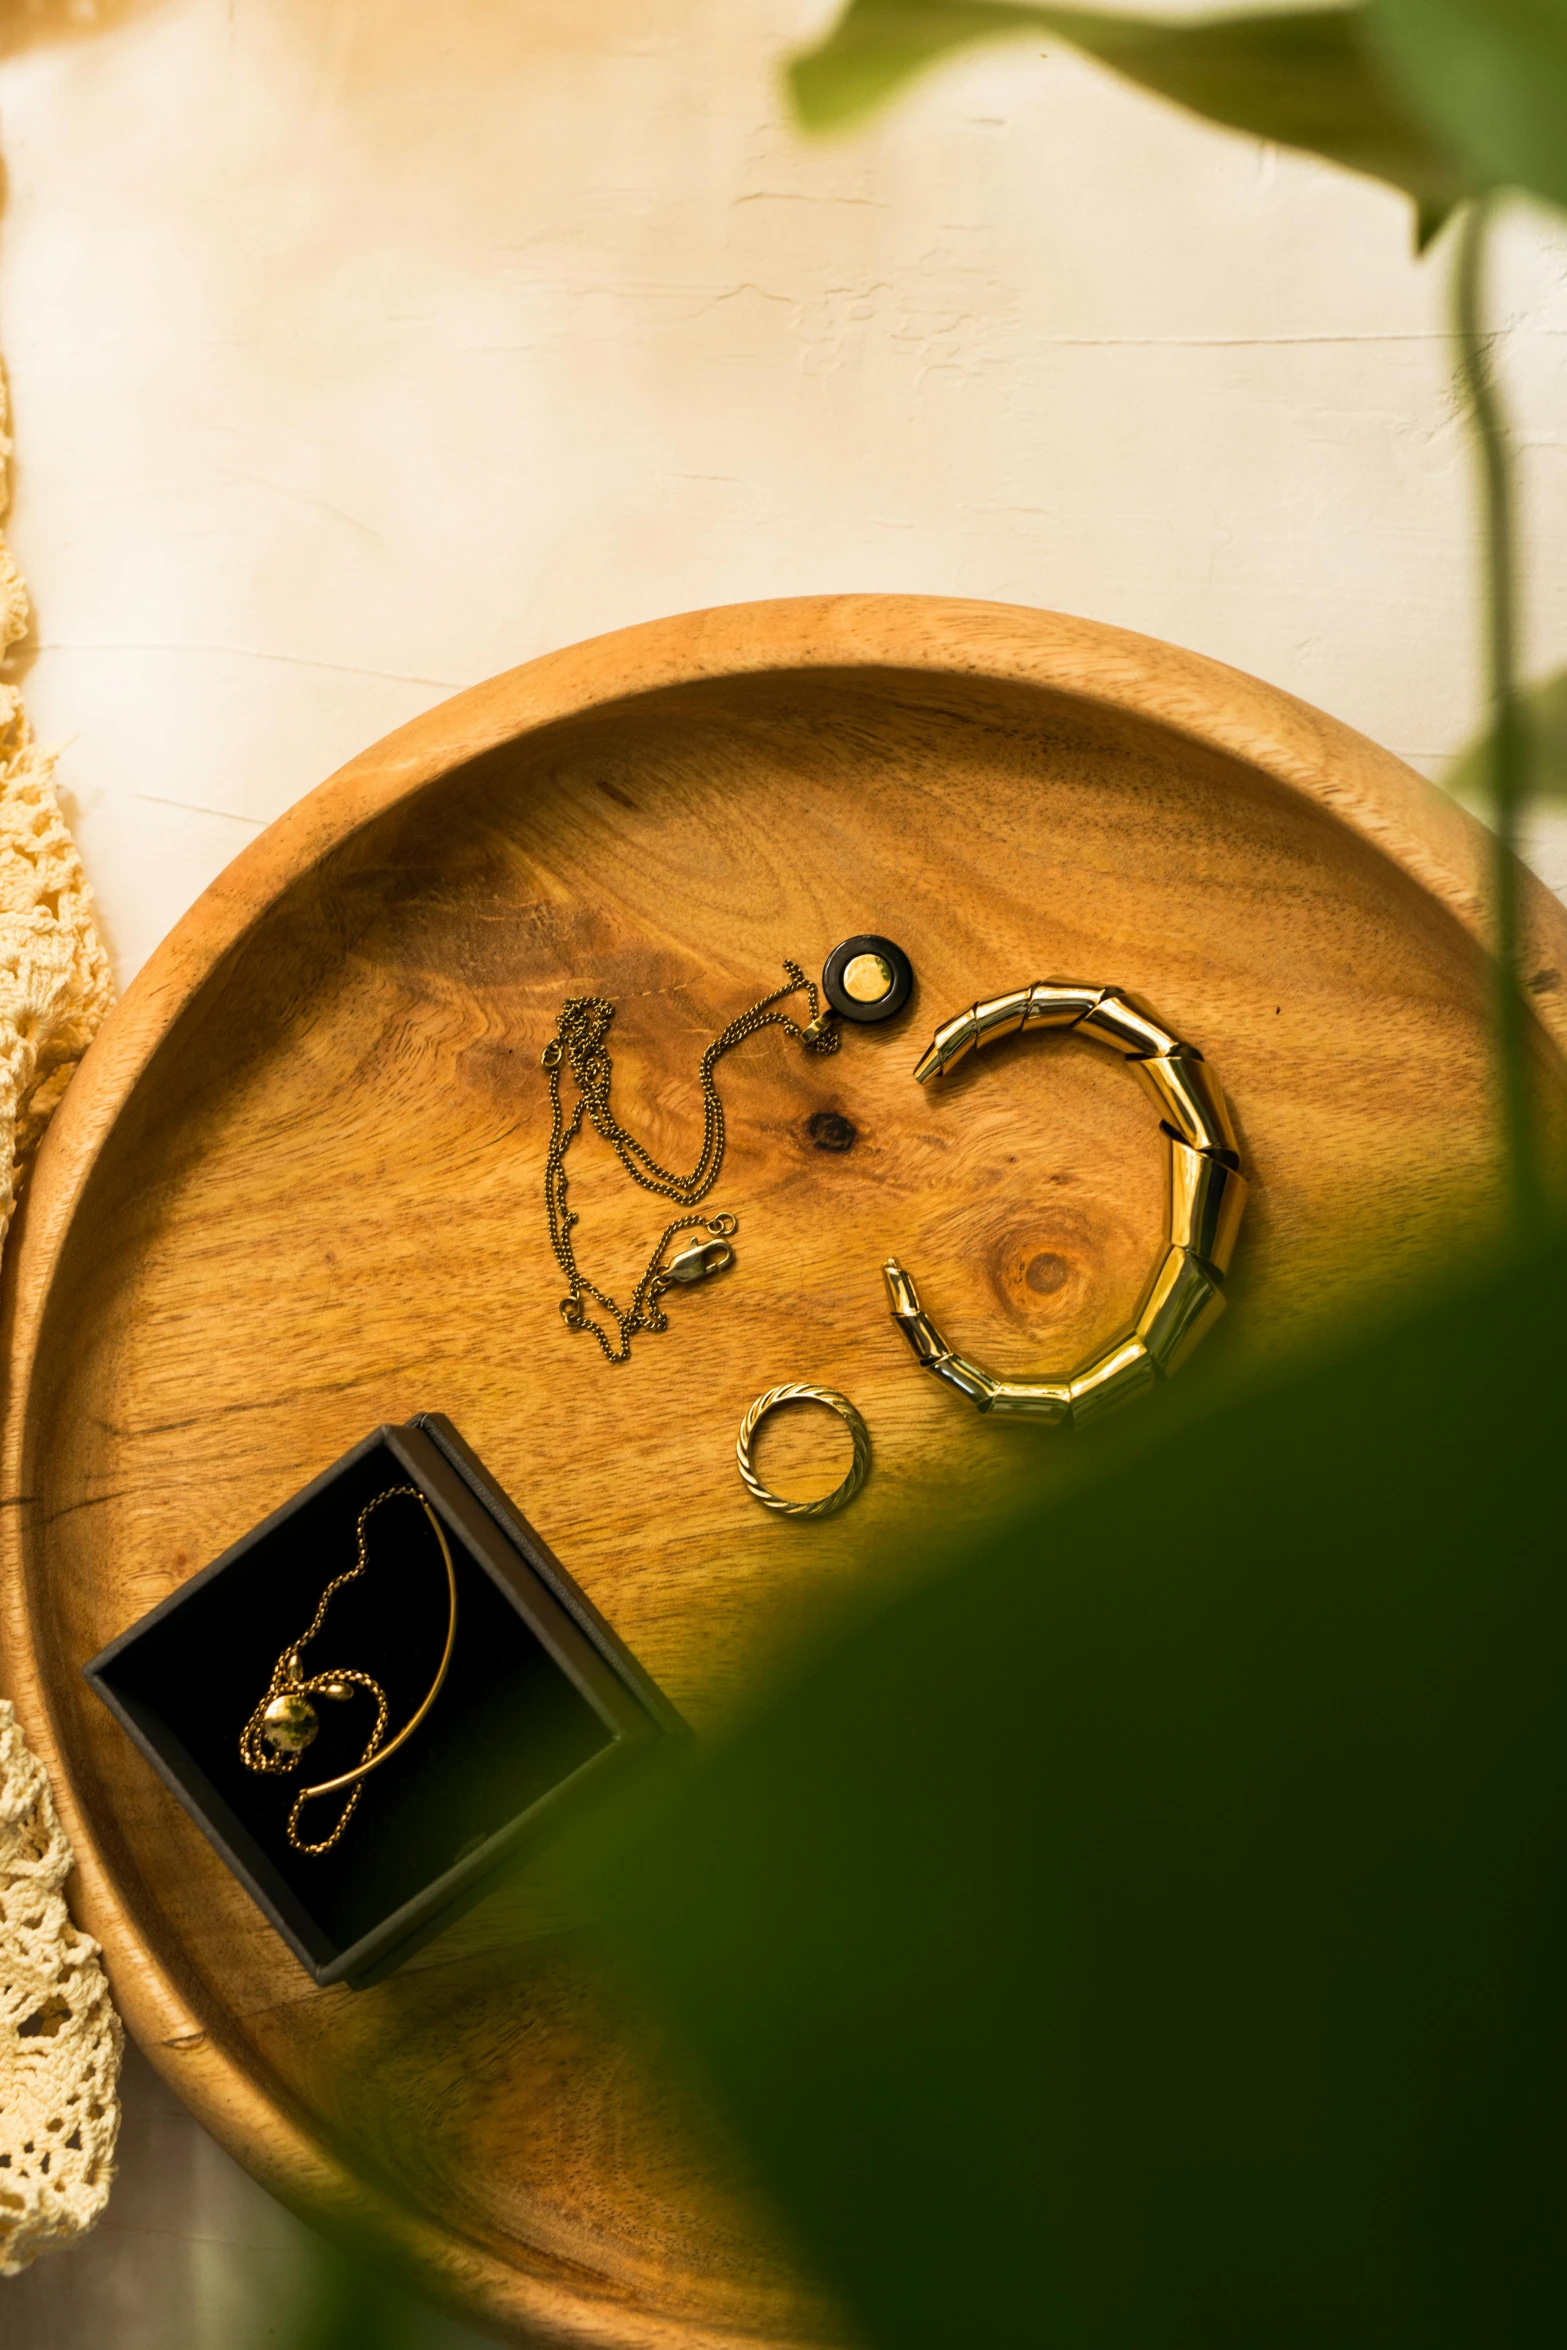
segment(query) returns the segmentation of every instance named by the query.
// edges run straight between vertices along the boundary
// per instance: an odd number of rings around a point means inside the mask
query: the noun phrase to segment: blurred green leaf
[[[1567,798],[1567,670],[1531,688],[1523,701],[1530,763],[1529,788],[1531,797]],[[1484,810],[1490,803],[1491,734],[1487,731],[1471,743],[1443,775],[1444,788],[1468,804]]]
[[[1363,37],[1363,10],[1317,10],[1179,23],[1081,9],[1001,5],[992,0],[853,0],[824,44],[793,62],[789,79],[798,115],[807,127],[823,131],[848,121],[880,102],[918,71],[957,49],[1006,36],[1050,34],[1086,52],[1125,77],[1217,123],[1319,155],[1407,191],[1415,199],[1426,234],[1475,187],[1473,178],[1405,100]]]
[[[1518,186],[1559,205],[1567,205],[1567,0],[1369,0],[1365,13],[1370,39],[1417,110],[1481,183]]]
[[[1561,1485],[1567,1245],[1445,1296],[1420,1317],[1215,1406],[1131,1425],[1069,1491],[853,1632],[698,1771],[610,1877],[626,1949],[686,2037],[781,2203],[868,2341],[905,2350],[1093,2345],[1095,2350],[1324,2350],[1495,2350],[1555,2335],[1567,2256],[1567,1893],[1567,1601]]]
[[[320,2238],[313,2238],[309,2305],[295,2340],[297,2350],[418,2350],[421,2335],[420,2312],[382,2261]]]
[[[311,2236],[305,2306],[286,2336],[290,2350],[482,2350],[481,2338],[426,2306],[408,2287],[396,2266],[381,2248]],[[284,2339],[269,2332],[267,2339]]]

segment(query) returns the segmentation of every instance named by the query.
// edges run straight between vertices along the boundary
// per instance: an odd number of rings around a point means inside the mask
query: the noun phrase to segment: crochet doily
[[[109,963],[94,920],[91,896],[76,848],[60,812],[52,778],[52,758],[36,744],[17,687],[0,682],[0,1235],[9,1223],[20,1176],[75,1066],[112,999]],[[26,634],[30,620],[27,593],[10,550],[0,538],[0,661]],[[0,385],[0,513],[4,508],[4,471],[10,452],[4,396]]]
[[[25,1743],[10,1704],[0,1699],[0,2277],[17,2275],[41,2252],[63,2246],[93,2225],[108,2197],[119,2114],[116,2094],[123,2029],[110,2002],[96,1944],[72,1924],[61,1890],[73,1862],[42,1768]]]
[[[0,1700],[0,2275],[15,2275],[43,2251],[66,2244],[94,2223],[108,2196],[119,2116],[116,2092],[122,2039],[93,1942],[74,1927],[61,1892],[73,1860],[42,1769],[27,1747],[9,1704]],[[111,998],[111,979],[80,861],[56,800],[50,760],[34,740],[17,688],[0,681],[0,1238],[10,1222],[19,1183],[51,1113]],[[0,660],[27,633],[27,593],[9,550],[0,537]],[[9,443],[0,383],[0,514],[4,511]]]

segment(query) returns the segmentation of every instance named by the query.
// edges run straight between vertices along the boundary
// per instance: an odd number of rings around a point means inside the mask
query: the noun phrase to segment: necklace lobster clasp
[[[689,1285],[728,1267],[734,1259],[727,1237],[705,1233],[692,1233],[664,1267],[662,1277],[664,1281]]]

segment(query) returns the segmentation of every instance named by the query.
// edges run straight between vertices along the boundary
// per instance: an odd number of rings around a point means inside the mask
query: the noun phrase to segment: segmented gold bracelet
[[[1223,1093],[1199,1051],[1173,1037],[1138,1001],[1116,989],[1059,982],[1038,982],[976,1004],[939,1028],[913,1074],[922,1085],[950,1070],[970,1052],[1032,1028],[1069,1031],[1117,1049],[1155,1101],[1169,1148],[1169,1212],[1166,1248],[1139,1305],[1131,1330],[1069,1375],[1007,1378],[952,1350],[923,1309],[912,1276],[891,1257],[883,1268],[893,1316],[919,1362],[986,1413],[1056,1424],[1082,1425],[1125,1403],[1179,1366],[1224,1309],[1223,1281],[1233,1255],[1247,1192]]]

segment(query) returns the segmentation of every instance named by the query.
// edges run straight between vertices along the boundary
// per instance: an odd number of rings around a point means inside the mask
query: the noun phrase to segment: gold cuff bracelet
[[[1117,1050],[1154,1099],[1169,1147],[1169,1212],[1165,1250],[1139,1305],[1132,1328],[1073,1373],[1031,1378],[1004,1377],[953,1351],[922,1308],[913,1278],[894,1258],[884,1268],[892,1315],[919,1362],[986,1413],[1053,1424],[1082,1425],[1107,1413],[1176,1369],[1224,1309],[1223,1283],[1236,1243],[1247,1192],[1224,1095],[1200,1053],[1171,1035],[1144,1006],[1117,989],[1042,981],[977,1004],[940,1027],[913,1073],[922,1085],[950,1070],[969,1053],[1029,1028],[1068,1030]]]

